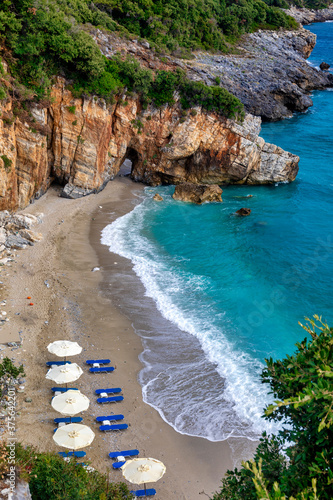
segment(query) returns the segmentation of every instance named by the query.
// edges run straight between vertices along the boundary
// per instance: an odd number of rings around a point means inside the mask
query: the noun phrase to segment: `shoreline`
[[[142,401],[142,390],[137,378],[142,366],[138,356],[142,351],[141,339],[134,333],[130,320],[124,316],[103,292],[105,277],[99,272],[92,272],[93,267],[99,267],[99,251],[107,252],[111,256],[106,246],[98,250],[100,229],[109,223],[110,216],[116,218],[134,207],[133,190],[143,189],[127,179],[117,178],[98,194],[76,200],[59,199],[59,188],[52,188],[41,198],[25,209],[23,213],[45,213],[44,221],[38,228],[45,239],[19,253],[8,270],[7,301],[10,320],[0,332],[0,340],[9,330],[16,335],[22,330],[22,348],[7,348],[0,353],[25,364],[26,380],[24,392],[18,395],[18,418],[17,438],[24,444],[32,444],[42,450],[61,451],[52,440],[53,420],[57,415],[50,406],[52,381],[45,381],[45,362],[51,359],[46,349],[47,344],[55,339],[65,338],[76,341],[85,348],[80,355],[71,359],[84,367],[84,375],[74,384],[91,399],[91,405],[83,415],[83,422],[94,430],[96,436],[91,446],[85,449],[92,466],[103,472],[109,471],[111,481],[122,481],[121,471],[112,470],[112,462],[107,455],[110,451],[138,448],[141,456],[150,456],[162,460],[167,468],[166,475],[156,484],[157,500],[200,500],[202,492],[210,495],[219,488],[220,481],[228,468],[234,468],[233,459],[244,459],[238,446],[241,440],[233,442],[233,452],[228,441],[212,442],[205,439],[179,434],[161,418],[158,412]],[[102,434],[95,422],[96,415],[105,414],[105,410],[123,414],[129,427],[125,432]],[[105,385],[123,388],[124,402],[102,409],[95,403],[94,390]],[[85,367],[85,359],[107,356],[116,367],[114,374],[91,375]],[[27,296],[32,296],[34,307],[27,306]],[[26,402],[25,397],[31,397],[32,402]]]

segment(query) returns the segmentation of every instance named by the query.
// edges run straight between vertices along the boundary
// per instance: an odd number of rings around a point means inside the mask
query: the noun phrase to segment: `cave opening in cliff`
[[[133,169],[137,163],[139,159],[138,153],[135,149],[128,147],[123,162],[119,170],[118,175],[126,176],[130,176],[132,173]]]

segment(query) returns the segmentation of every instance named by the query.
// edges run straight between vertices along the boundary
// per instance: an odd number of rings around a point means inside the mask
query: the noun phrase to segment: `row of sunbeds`
[[[109,415],[96,417],[97,422],[103,424],[98,427],[100,431],[115,431],[126,430],[129,425],[124,423],[118,424],[113,424],[114,421],[119,421],[124,419],[124,415],[120,414],[113,414]],[[118,394],[122,392],[122,388],[109,388],[105,389],[96,389],[94,393],[98,396],[97,401],[99,404],[120,402],[124,400],[123,396]],[[113,469],[120,469],[125,463],[127,457],[134,457],[140,454],[138,449],[109,452],[109,457],[116,460],[112,465]],[[114,371],[114,367],[110,366],[100,366],[110,364],[110,359],[100,359],[98,360],[87,360],[85,364],[90,365],[89,370],[92,373],[105,373]],[[59,426],[69,423],[78,423],[82,421],[82,417],[60,417],[53,420]],[[156,493],[156,489],[150,488],[145,490],[132,490],[131,492],[135,497],[154,496]],[[86,452],[82,451],[75,451],[71,452],[58,452],[65,460],[71,457],[82,458],[86,456]],[[79,390],[76,388],[71,388],[53,387],[52,390],[55,395],[71,390]],[[51,361],[46,363],[48,367],[70,363],[70,361],[57,361],[55,362]],[[86,466],[83,462],[78,462],[78,465]]]

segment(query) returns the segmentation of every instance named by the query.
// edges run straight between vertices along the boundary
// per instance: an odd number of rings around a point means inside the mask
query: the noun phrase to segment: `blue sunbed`
[[[96,421],[98,422],[102,422],[108,420],[122,420],[124,419],[124,415],[118,414],[120,415],[112,415],[96,417]]]
[[[102,425],[98,428],[102,431],[120,430],[124,430],[128,428],[128,424],[117,424],[113,425]]]
[[[47,367],[48,366],[50,366],[54,365],[59,366],[67,364],[71,364],[71,361],[50,361],[46,362]]]
[[[125,461],[120,461],[118,462],[114,462],[112,465],[113,469],[119,469],[127,462]]]
[[[139,450],[135,449],[131,449],[133,450],[128,450],[116,452],[110,452],[109,455],[110,458],[117,458],[118,456],[122,456],[126,457],[135,456],[139,454]]]
[[[156,490],[152,488],[144,490],[133,490],[129,492],[137,497],[153,496],[156,494]]]
[[[97,360],[88,360],[87,359],[86,364],[96,364],[94,363],[102,364],[106,364],[110,363],[110,359],[101,359]]]
[[[115,397],[101,398],[97,398],[97,403],[102,403],[117,402],[121,401],[125,398],[122,396],[113,396]]]
[[[84,451],[72,451],[70,452],[58,452],[59,455],[63,457],[71,457],[73,456],[77,458],[81,458],[86,456],[86,452]]]
[[[54,392],[67,392],[69,390],[79,390],[76,388],[70,388],[58,387],[55,387],[51,388],[51,391]]]
[[[107,393],[119,393],[123,390],[120,388],[110,388],[106,389],[99,389],[95,390],[95,394],[100,395],[98,394]]]
[[[89,371],[93,373],[97,373],[110,372],[114,371],[114,367],[92,367],[88,369],[90,370]]]
[[[54,422],[58,424],[59,423],[78,423],[82,421],[82,417],[59,417],[54,419]]]

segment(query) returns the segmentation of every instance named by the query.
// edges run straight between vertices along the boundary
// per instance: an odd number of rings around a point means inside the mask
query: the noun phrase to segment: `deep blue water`
[[[172,200],[173,187],[145,188],[146,200],[130,213],[116,221],[103,231],[103,243],[110,245],[110,250],[132,260],[135,271],[145,286],[147,296],[153,299],[162,315],[180,330],[198,339],[203,349],[203,360],[200,366],[200,385],[205,396],[198,401],[198,385],[188,383],[194,372],[187,359],[181,333],[177,332],[178,344],[172,336],[175,359],[169,361],[164,342],[146,341],[144,359],[145,367],[141,377],[146,401],[158,408],[165,419],[181,432],[204,436],[213,440],[224,439],[230,435],[254,438],[268,425],[259,417],[268,401],[267,388],[260,383],[259,375],[266,357],[280,358],[293,352],[294,344],[305,337],[305,333],[298,324],[306,316],[319,315],[332,324],[333,282],[333,91],[315,91],[313,95],[314,107],[283,122],[263,124],[261,136],[266,140],[300,156],[300,170],[296,181],[290,184],[258,187],[232,186],[223,188],[223,204],[207,204],[200,207]],[[333,22],[307,27],[318,35],[318,43],[309,61],[316,66],[323,60],[333,65]],[[252,209],[251,217],[235,218],[234,211],[245,206]],[[151,199],[157,191],[164,197],[164,203],[157,203]],[[211,378],[211,366],[221,380],[220,384]]]

